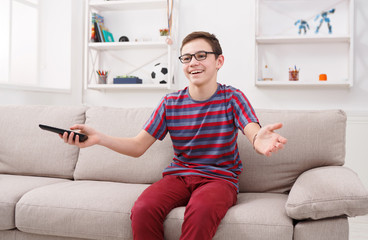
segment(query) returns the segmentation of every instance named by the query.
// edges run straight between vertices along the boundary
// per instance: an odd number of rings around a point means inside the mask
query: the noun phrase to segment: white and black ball
[[[153,66],[153,68],[151,74],[152,81],[156,84],[165,84],[167,83],[168,75],[168,68],[166,64],[162,63],[158,63]]]

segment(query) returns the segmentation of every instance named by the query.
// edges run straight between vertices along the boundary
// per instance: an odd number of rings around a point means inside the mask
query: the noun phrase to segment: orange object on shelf
[[[325,74],[320,74],[319,77],[319,81],[327,81],[327,75]]]

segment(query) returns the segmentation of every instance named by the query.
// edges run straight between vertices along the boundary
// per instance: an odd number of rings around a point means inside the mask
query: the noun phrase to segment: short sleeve
[[[143,128],[147,132],[154,137],[159,140],[163,140],[168,132],[167,128],[166,117],[165,98],[166,100],[165,96],[160,102],[149,118],[145,124]]]
[[[256,115],[254,110],[246,96],[241,91],[236,89],[233,93],[231,101],[232,107],[233,108],[234,120],[235,126],[241,130],[244,134],[244,129],[247,124],[253,122],[258,123],[259,125],[259,121]]]

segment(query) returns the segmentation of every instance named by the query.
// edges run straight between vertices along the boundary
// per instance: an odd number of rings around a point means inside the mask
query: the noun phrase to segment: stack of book
[[[92,13],[91,41],[96,42],[114,42],[114,40],[113,36],[104,25],[104,17],[96,13]]]

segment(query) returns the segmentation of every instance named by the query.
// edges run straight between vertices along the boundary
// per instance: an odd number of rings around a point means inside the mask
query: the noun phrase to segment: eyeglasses
[[[213,52],[201,51],[199,51],[193,54],[185,54],[179,57],[179,60],[184,64],[191,62],[193,55],[197,61],[202,61],[206,59],[207,58],[207,54],[213,54],[218,55],[217,53]]]

